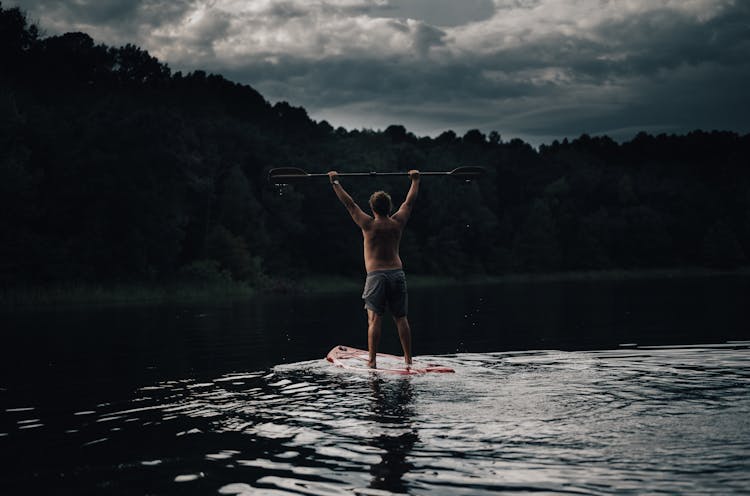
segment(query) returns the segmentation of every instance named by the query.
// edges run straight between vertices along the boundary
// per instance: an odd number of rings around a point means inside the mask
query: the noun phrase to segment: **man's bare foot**
[[[376,363],[375,361],[368,361],[368,364],[369,368],[374,369],[376,369],[377,368]]]

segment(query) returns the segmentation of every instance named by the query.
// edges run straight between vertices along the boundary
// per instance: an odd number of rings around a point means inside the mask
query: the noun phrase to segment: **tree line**
[[[328,122],[312,120],[304,109],[282,102],[271,104],[252,88],[200,70],[187,73],[175,72],[137,46],[107,47],[78,32],[44,38],[20,9],[0,6],[0,281],[6,286],[63,282],[102,282],[196,280],[239,280],[258,285],[269,278],[292,278],[312,274],[359,274],[362,270],[360,234],[324,179],[278,189],[266,181],[269,168],[295,165],[310,172],[359,171],[449,170],[461,165],[481,165],[488,171],[482,180],[465,184],[446,178],[424,178],[420,197],[402,242],[402,255],[410,272],[448,275],[691,266],[730,268],[745,264],[750,253],[750,136],[728,131],[696,131],[683,135],[639,135],[621,144],[607,137],[583,135],[534,148],[521,140],[471,130],[461,136],[449,130],[436,137],[419,137],[397,124],[382,130],[333,128]],[[398,205],[408,189],[408,179],[346,180],[344,185],[363,208],[375,188],[390,191]]]

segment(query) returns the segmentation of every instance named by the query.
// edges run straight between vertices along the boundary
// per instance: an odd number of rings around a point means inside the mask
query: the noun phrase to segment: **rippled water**
[[[409,303],[416,355],[454,367],[457,373],[414,377],[387,377],[347,374],[322,360],[334,344],[366,347],[365,319],[358,293],[280,296],[216,305],[39,308],[0,314],[0,494],[141,495],[230,494],[381,495],[385,494],[474,495],[503,493],[650,494],[748,494],[750,490],[750,277],[731,277],[509,284],[422,289],[412,287]],[[396,353],[400,346],[392,322],[386,322],[381,343],[383,352]]]
[[[32,493],[41,486],[56,489],[51,493],[164,494],[295,494],[326,495],[550,493],[596,494],[623,493],[748,493],[750,481],[750,341],[709,346],[628,347],[607,351],[545,351],[429,356],[456,369],[456,374],[398,377],[346,373],[321,359],[201,379],[167,380],[139,387],[128,399],[69,411],[63,406],[36,407],[31,396],[26,403],[4,404],[0,416],[0,446],[3,458],[3,494]]]

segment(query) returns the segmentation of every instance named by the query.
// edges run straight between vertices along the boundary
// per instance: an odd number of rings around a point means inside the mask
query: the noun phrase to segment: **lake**
[[[366,348],[365,316],[358,294],[271,295],[220,305],[157,305],[28,309],[2,312],[3,345],[0,355],[0,494],[210,494],[245,495],[523,494],[701,493],[748,494],[750,477],[750,277],[729,275],[718,277],[593,281],[504,283],[410,290],[410,310],[415,354],[453,367],[457,373],[408,377],[345,373],[322,359],[337,343]],[[393,322],[385,324],[380,351],[400,352]]]

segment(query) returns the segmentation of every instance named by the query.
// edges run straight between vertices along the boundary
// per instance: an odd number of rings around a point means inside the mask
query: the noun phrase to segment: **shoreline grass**
[[[410,288],[441,287],[488,284],[569,282],[586,281],[614,281],[683,278],[691,278],[728,276],[750,276],[750,266],[729,270],[721,270],[697,267],[654,269],[622,269],[541,273],[514,273],[502,275],[470,275],[463,277],[440,275],[407,274],[407,283]],[[318,275],[305,277],[299,281],[303,291],[312,293],[339,292],[362,289],[364,282],[364,276],[356,277]]]
[[[90,284],[67,284],[48,286],[25,287],[0,291],[0,308],[64,305],[113,305],[206,302],[231,301],[250,298],[258,293],[258,289],[242,283],[231,282],[205,285],[189,284],[122,284],[112,285]]]
[[[291,293],[295,294],[334,293],[361,291],[364,280],[364,276],[312,275],[292,281],[279,281],[269,280],[258,288],[239,282],[224,282],[209,284],[116,284],[112,285],[94,284],[64,284],[48,286],[35,286],[0,290],[0,309],[20,308],[36,306],[77,305],[137,305],[175,303],[212,303],[241,301],[261,295]],[[499,276],[475,275],[460,277],[407,274],[408,286],[413,289],[423,288],[491,284],[616,281],[731,276],[750,276],[750,266],[732,270],[720,270],[704,268],[688,268],[586,271],[528,274],[508,274]]]

